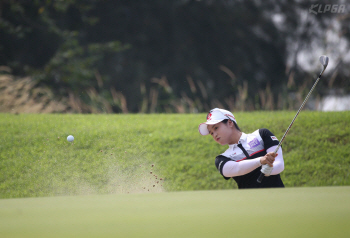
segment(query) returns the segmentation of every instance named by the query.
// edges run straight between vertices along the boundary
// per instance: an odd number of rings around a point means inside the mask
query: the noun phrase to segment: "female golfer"
[[[199,131],[201,135],[206,135],[210,134],[216,142],[222,145],[227,145],[230,147],[223,153],[215,158],[215,164],[218,170],[226,180],[233,178],[237,183],[239,188],[258,188],[285,187],[279,175],[284,169],[284,164],[281,146],[275,155],[274,151],[279,143],[278,139],[267,129],[259,129],[250,134],[243,133],[238,126],[235,118],[231,112],[223,109],[216,108],[211,110],[207,116],[207,122],[199,124]],[[262,171],[266,176],[260,184],[256,181]]]

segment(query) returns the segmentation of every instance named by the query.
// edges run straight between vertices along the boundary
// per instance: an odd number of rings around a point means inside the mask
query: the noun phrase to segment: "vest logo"
[[[260,145],[260,143],[258,139],[256,138],[253,139],[253,140],[248,143],[251,149],[252,148],[253,148],[259,145]]]
[[[278,141],[277,137],[275,136],[271,136],[271,139],[277,141]]]

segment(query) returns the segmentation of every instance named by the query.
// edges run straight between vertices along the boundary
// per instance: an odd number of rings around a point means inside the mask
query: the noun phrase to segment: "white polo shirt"
[[[230,177],[223,176],[223,168],[227,162],[232,161],[238,163],[245,160],[252,160],[267,154],[267,150],[272,147],[277,146],[279,142],[277,138],[267,129],[259,129],[250,134],[246,134],[242,132],[241,138],[237,144],[229,145],[229,148],[225,152],[215,158],[215,164],[218,170],[221,174],[227,181]],[[237,183],[239,188],[252,188],[275,187],[284,187],[284,186],[279,174],[270,176],[265,178],[261,184],[256,181],[260,174],[261,167],[260,160],[255,160],[258,164],[254,165],[253,170],[244,174],[237,176],[232,177]],[[282,160],[283,163],[283,157]]]

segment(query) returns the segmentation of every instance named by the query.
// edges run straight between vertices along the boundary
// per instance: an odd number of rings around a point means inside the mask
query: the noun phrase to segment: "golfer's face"
[[[208,125],[207,127],[211,136],[212,136],[215,141],[222,145],[228,144],[229,139],[231,130],[230,129],[225,123],[221,122],[213,125]]]

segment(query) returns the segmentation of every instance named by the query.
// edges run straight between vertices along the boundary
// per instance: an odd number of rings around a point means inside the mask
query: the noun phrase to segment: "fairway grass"
[[[293,188],[277,189],[249,190],[221,190],[153,193],[102,195],[68,196],[32,198],[0,199],[0,237],[12,238],[19,237],[35,238],[42,237],[73,237],[77,238],[98,237],[202,237],[257,237],[261,238],[270,237],[334,237],[341,238],[350,237],[350,186],[334,187]]]

